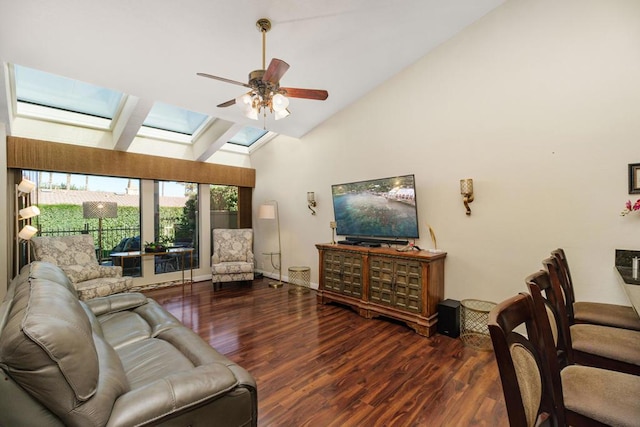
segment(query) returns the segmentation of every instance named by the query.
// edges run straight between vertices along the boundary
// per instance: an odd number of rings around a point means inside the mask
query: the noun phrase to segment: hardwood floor
[[[317,305],[315,292],[299,295],[288,293],[288,284],[278,290],[268,287],[266,280],[256,280],[252,284],[228,283],[214,293],[210,282],[199,282],[191,286],[168,288],[144,292],[155,299],[220,352],[249,371],[258,382],[259,426],[507,426],[508,422],[496,363],[492,351],[480,351],[464,346],[460,340],[438,335],[428,338],[419,336],[404,324],[385,319],[364,319],[348,308],[333,304]]]

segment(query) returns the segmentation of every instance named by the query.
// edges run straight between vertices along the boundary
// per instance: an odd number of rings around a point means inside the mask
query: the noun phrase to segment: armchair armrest
[[[100,277],[121,277],[122,275],[122,267],[120,266],[106,266],[98,265],[97,268],[100,273]]]

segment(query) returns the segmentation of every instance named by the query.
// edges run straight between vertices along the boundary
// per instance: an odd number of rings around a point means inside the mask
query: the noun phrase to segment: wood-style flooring
[[[508,426],[508,421],[496,363],[492,351],[480,351],[463,345],[462,341],[437,334],[429,338],[421,337],[404,324],[382,318],[366,320],[347,307],[334,304],[321,305],[317,303],[315,290],[303,295],[289,294],[287,284],[281,289],[270,288],[266,279],[251,283],[230,283],[213,292],[211,282],[198,282],[192,285],[148,291],[144,293],[155,299],[220,352],[249,371],[257,381],[259,405],[259,426],[315,426]]]

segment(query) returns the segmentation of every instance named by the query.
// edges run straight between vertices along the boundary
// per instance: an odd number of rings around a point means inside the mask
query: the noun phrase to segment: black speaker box
[[[438,318],[437,329],[438,333],[454,338],[457,338],[460,334],[460,302],[456,300],[448,299],[441,301],[438,305]]]

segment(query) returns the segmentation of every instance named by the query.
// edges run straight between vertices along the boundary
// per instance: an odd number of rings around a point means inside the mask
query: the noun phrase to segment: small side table
[[[294,266],[288,268],[288,277],[290,285],[289,289],[289,293],[293,293],[298,294],[308,293],[310,289],[310,267],[304,266]]]
[[[461,332],[460,337],[465,344],[480,350],[492,350],[492,344],[487,324],[489,312],[497,303],[472,299],[465,299],[460,302],[461,306],[461,311],[460,316],[461,320],[460,324]]]

